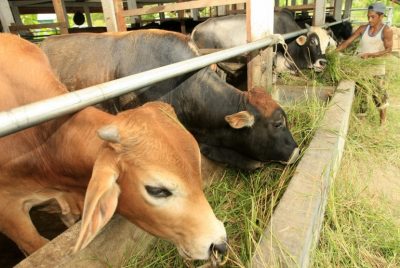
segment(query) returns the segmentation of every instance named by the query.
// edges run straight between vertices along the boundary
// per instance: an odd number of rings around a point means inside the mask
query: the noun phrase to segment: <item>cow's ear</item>
[[[307,41],[307,37],[304,35],[299,36],[296,40],[296,42],[299,46],[303,46],[306,42]]]
[[[253,115],[247,111],[243,111],[230,115],[225,116],[225,119],[229,124],[232,128],[236,129],[240,129],[246,127],[251,127],[254,123],[255,120]]]
[[[116,182],[119,174],[116,163],[113,157],[113,150],[110,148],[106,148],[100,155],[96,161],[94,166],[92,175],[86,193],[80,231],[79,236],[74,248],[74,253],[86,247],[95,237],[98,233],[112,217],[116,209],[120,192],[120,188]]]
[[[119,129],[114,125],[106,125],[108,126],[101,127],[101,128],[97,130],[97,135],[102,139],[106,141],[108,141],[112,143],[120,143],[120,138]]]

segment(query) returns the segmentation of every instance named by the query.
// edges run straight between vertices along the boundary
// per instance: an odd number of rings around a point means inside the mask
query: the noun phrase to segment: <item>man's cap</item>
[[[386,8],[384,4],[380,2],[376,2],[378,3],[375,3],[369,6],[368,9],[369,11],[373,11],[377,12],[382,13],[384,14],[386,10]]]

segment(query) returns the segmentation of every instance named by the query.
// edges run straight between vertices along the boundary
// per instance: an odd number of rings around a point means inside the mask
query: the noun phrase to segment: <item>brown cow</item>
[[[179,123],[171,106],[158,102],[151,102],[143,106],[114,116],[91,107],[72,115],[63,117],[0,139],[0,226],[0,230],[13,240],[26,254],[30,254],[45,244],[47,240],[39,235],[29,216],[29,210],[36,205],[59,205],[64,222],[70,225],[80,216],[83,207],[81,230],[75,250],[83,248],[91,241],[116,211],[146,231],[175,243],[183,256],[192,259],[207,259],[210,255],[210,248],[225,253],[226,232],[223,225],[215,216],[203,193],[200,169],[200,152],[195,140]],[[43,52],[33,44],[12,35],[0,34],[0,109],[4,110],[39,100],[67,93],[66,87],[56,79]]]

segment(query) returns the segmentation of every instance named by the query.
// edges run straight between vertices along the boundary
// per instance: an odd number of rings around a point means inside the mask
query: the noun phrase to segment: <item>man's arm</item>
[[[366,25],[363,25],[359,27],[348,39],[343,42],[337,47],[336,51],[341,51],[345,49],[356,39],[360,36],[361,36],[364,31],[366,27]]]

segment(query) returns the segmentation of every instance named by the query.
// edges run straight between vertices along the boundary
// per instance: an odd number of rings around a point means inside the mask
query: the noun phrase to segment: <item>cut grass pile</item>
[[[294,170],[295,166],[286,167],[280,164],[273,163],[260,170],[250,173],[245,173],[234,170],[226,170],[222,178],[216,179],[205,189],[206,195],[217,217],[224,222],[227,231],[229,248],[229,260],[225,267],[249,267],[256,246],[271,216],[273,210],[283,193]],[[305,148],[313,136],[324,113],[325,105],[315,98],[310,99],[285,107],[295,140],[299,143],[301,148]],[[189,264],[184,262],[173,245],[167,241],[157,240],[148,253],[131,257],[125,267],[184,267]],[[196,262],[191,264],[197,266],[204,262]]]

